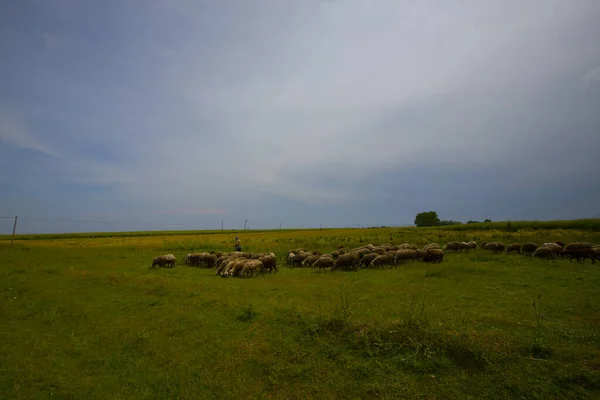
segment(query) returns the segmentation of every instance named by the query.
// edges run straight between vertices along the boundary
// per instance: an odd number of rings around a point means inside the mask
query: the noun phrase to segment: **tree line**
[[[440,219],[436,211],[428,211],[426,212],[422,212],[416,215],[414,223],[417,227],[440,226],[461,224],[463,223],[459,221],[445,220],[440,220]],[[469,220],[466,224],[476,223],[480,223],[480,221]],[[491,219],[485,219],[483,222],[487,223],[492,222]]]

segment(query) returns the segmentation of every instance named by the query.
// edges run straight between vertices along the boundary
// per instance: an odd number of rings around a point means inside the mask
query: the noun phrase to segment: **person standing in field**
[[[234,246],[236,251],[242,251],[241,246],[241,242],[238,236],[236,236],[235,239],[235,246]]]

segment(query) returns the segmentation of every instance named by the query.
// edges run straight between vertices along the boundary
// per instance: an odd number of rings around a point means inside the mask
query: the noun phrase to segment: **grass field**
[[[217,277],[213,270],[179,265],[173,269],[148,269],[153,256],[173,252],[180,262],[187,251],[231,250],[233,233],[120,235],[93,238],[60,236],[15,241],[1,240],[0,321],[0,399],[65,399],[362,399],[369,398],[470,399],[591,399],[600,397],[600,265],[570,263],[566,260],[540,260],[529,257],[476,251],[466,254],[446,254],[442,265],[415,263],[394,269],[323,272],[284,266],[284,251],[298,247],[329,252],[341,244],[351,247],[369,243],[444,243],[454,240],[499,240],[505,242],[588,241],[600,244],[600,232],[590,229],[528,229],[521,225],[516,233],[498,229],[367,229],[246,232],[240,235],[245,251],[273,251],[279,256],[280,273],[250,279]]]

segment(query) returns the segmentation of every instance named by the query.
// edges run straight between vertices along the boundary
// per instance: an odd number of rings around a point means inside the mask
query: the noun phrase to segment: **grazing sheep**
[[[294,255],[291,259],[291,265],[294,266],[301,266],[301,263],[311,254],[309,253],[302,253]]]
[[[501,242],[495,242],[498,246],[498,248],[500,252],[504,252],[506,248],[505,244]]]
[[[339,251],[332,251],[331,254],[332,258],[334,258],[334,259],[338,257],[339,257],[340,254]]]
[[[365,255],[370,253],[373,251],[369,248],[363,248],[356,251],[356,255],[357,253],[360,259],[361,258]]]
[[[303,260],[301,264],[303,266],[312,266],[313,263],[320,258],[320,255],[310,255]]]
[[[347,268],[352,269],[356,271],[359,261],[359,255],[355,252],[351,252],[339,256],[336,260],[334,265],[335,269],[342,268]]]
[[[444,253],[441,249],[437,248],[430,248],[430,249],[426,251],[423,257],[423,262],[440,263],[441,263],[443,259]]]
[[[251,260],[246,262],[241,271],[241,276],[246,276],[250,275],[251,278],[255,272],[257,277],[259,273],[264,276],[264,267],[263,263],[259,260]]]
[[[394,255],[392,254],[385,254],[383,255],[377,255],[377,257],[372,260],[369,265],[371,267],[383,267],[386,265],[390,265],[391,267],[395,267]]]
[[[235,263],[229,271],[229,276],[238,276],[241,274],[244,267],[251,260],[245,259],[240,259]]]
[[[497,253],[501,251],[499,246],[498,243],[494,242],[490,242],[485,245],[484,250],[490,251],[494,253]]]
[[[553,257],[553,253],[551,248],[547,247],[540,247],[536,249],[532,255],[534,257],[548,259]]]
[[[600,249],[588,248],[579,248],[575,249],[565,249],[560,252],[561,258],[566,255],[570,257],[570,261],[571,263],[574,257],[578,263],[586,260],[584,259],[591,259],[594,265],[596,259],[600,260],[600,253]]]
[[[484,250],[486,245],[490,242],[484,241],[481,243],[481,249]]]
[[[528,255],[532,254],[536,251],[539,246],[535,243],[533,242],[529,242],[524,244],[521,246],[521,252]]]
[[[319,270],[326,268],[330,268],[332,270],[336,269],[335,268],[335,261],[332,257],[328,257],[324,256],[325,257],[321,257],[316,261],[312,264],[313,268],[319,268]]]
[[[560,245],[557,244],[552,242],[553,243],[545,243],[540,247],[550,248],[552,251],[553,256],[557,256],[560,255],[563,249]]]
[[[417,252],[417,258],[418,260],[422,260],[425,253],[424,252],[422,249],[418,249],[414,250]]]
[[[446,251],[453,251],[457,252],[462,251],[465,247],[462,242],[454,241],[446,244],[446,246],[444,246],[446,249]]]
[[[418,254],[416,250],[404,249],[405,250],[400,250],[396,252],[394,260],[396,264],[401,263],[407,262],[411,260],[415,260],[415,262],[418,258]]]
[[[269,271],[269,273],[272,273],[272,271],[278,272],[276,257],[270,253],[270,254],[264,257],[259,258],[259,259],[263,264],[264,269]]]
[[[521,245],[518,243],[513,243],[509,245],[508,244],[506,251],[508,253],[514,252],[519,253],[521,252]]]
[[[466,247],[467,251],[472,250],[476,250],[477,248],[477,243],[475,241],[471,241],[466,243]]]
[[[423,250],[425,253],[430,249],[434,249],[434,248],[442,250],[438,243],[432,243],[425,246],[424,246]]]
[[[371,262],[372,261],[377,257],[378,257],[379,254],[375,253],[371,253],[364,255],[360,260],[359,265],[361,266],[368,267]]]
[[[172,267],[174,264],[174,260],[171,259],[166,257],[167,256],[161,255],[163,256],[158,256],[154,258],[152,264],[151,268],[153,268],[153,269],[157,266],[161,267],[170,266]]]
[[[591,243],[587,242],[572,242],[574,243],[570,243],[565,246],[564,245],[564,250],[584,249],[589,249],[593,247],[593,245]]]

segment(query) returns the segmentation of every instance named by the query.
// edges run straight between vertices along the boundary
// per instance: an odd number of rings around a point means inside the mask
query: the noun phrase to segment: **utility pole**
[[[279,224],[279,230],[281,230],[281,221]]]
[[[324,229],[322,227],[322,223],[320,226],[320,230]]]
[[[11,246],[13,245],[15,233],[16,232],[17,222],[18,216],[16,215],[15,217],[13,229],[11,241]]]
[[[244,228],[244,232],[246,229],[247,221],[250,219],[245,219]]]
[[[221,231],[223,231],[223,219],[221,222]]]

